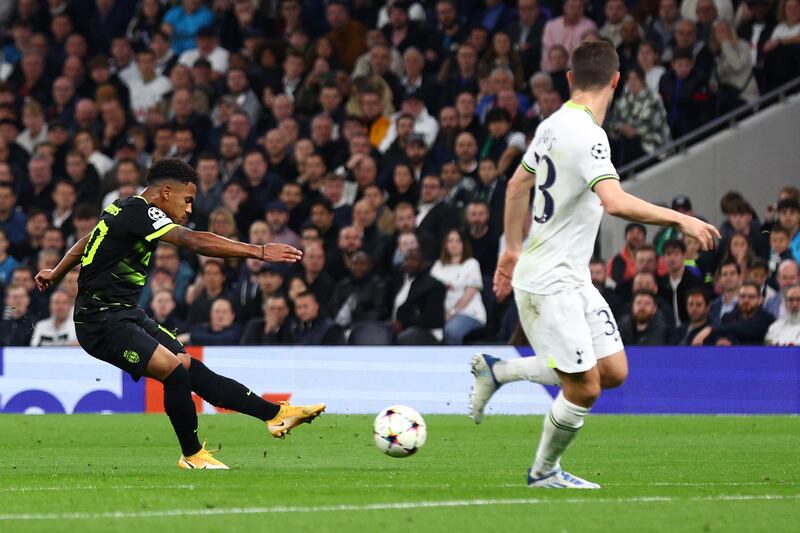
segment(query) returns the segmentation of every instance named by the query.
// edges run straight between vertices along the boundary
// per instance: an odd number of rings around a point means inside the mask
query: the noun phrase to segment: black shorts
[[[185,351],[183,346],[172,333],[159,325],[140,308],[126,308],[117,310],[107,310],[90,317],[76,315],[75,320],[77,338],[82,348],[93,357],[109,363],[127,372],[137,381],[142,377],[151,357],[160,343],[176,355]]]

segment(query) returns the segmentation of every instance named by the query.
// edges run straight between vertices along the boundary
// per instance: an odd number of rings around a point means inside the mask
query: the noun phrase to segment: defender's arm
[[[511,293],[511,280],[513,271],[520,254],[524,233],[524,225],[531,191],[536,181],[536,175],[527,168],[524,163],[519,165],[517,169],[509,182],[506,195],[504,218],[505,242],[505,248],[499,259],[493,282],[493,287],[495,294],[500,301],[504,299]]]
[[[593,190],[600,196],[603,206],[609,214],[631,220],[649,224],[656,224],[664,226],[675,225],[684,233],[696,238],[701,244],[703,250],[714,249],[714,238],[721,238],[717,228],[696,218],[669,209],[654,205],[624,191],[618,181],[614,179],[606,179],[596,183]]]
[[[270,262],[285,262],[294,263],[302,258],[302,252],[288,245],[274,243],[263,245],[248,244],[236,241],[206,231],[194,231],[181,226],[176,226],[159,238],[179,247],[188,249],[205,256],[223,258],[231,258],[236,257],[257,259]]]

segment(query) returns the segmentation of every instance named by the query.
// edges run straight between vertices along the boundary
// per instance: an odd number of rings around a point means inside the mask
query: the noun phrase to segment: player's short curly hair
[[[166,158],[156,161],[148,170],[146,176],[146,181],[148,185],[152,185],[166,181],[177,181],[183,183],[197,183],[197,174],[196,170],[186,163],[176,158]]]

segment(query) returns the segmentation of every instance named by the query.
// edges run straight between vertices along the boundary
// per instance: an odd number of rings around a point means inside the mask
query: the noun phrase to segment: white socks
[[[535,356],[531,357],[523,357],[499,361],[494,364],[492,370],[496,379],[501,383],[508,383],[522,380],[526,380],[545,385],[560,385],[560,380],[558,375],[554,369],[548,366],[547,357],[541,356]]]
[[[553,403],[551,409],[544,419],[544,426],[532,470],[532,476],[539,477],[548,474],[558,467],[560,458],[577,434],[590,410],[590,409],[573,404],[564,398],[561,390]]]

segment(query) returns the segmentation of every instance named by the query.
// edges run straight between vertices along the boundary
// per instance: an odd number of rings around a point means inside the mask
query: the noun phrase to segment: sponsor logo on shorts
[[[132,350],[125,350],[123,354],[123,358],[127,360],[128,362],[133,363],[138,363],[140,359],[138,353]]]

